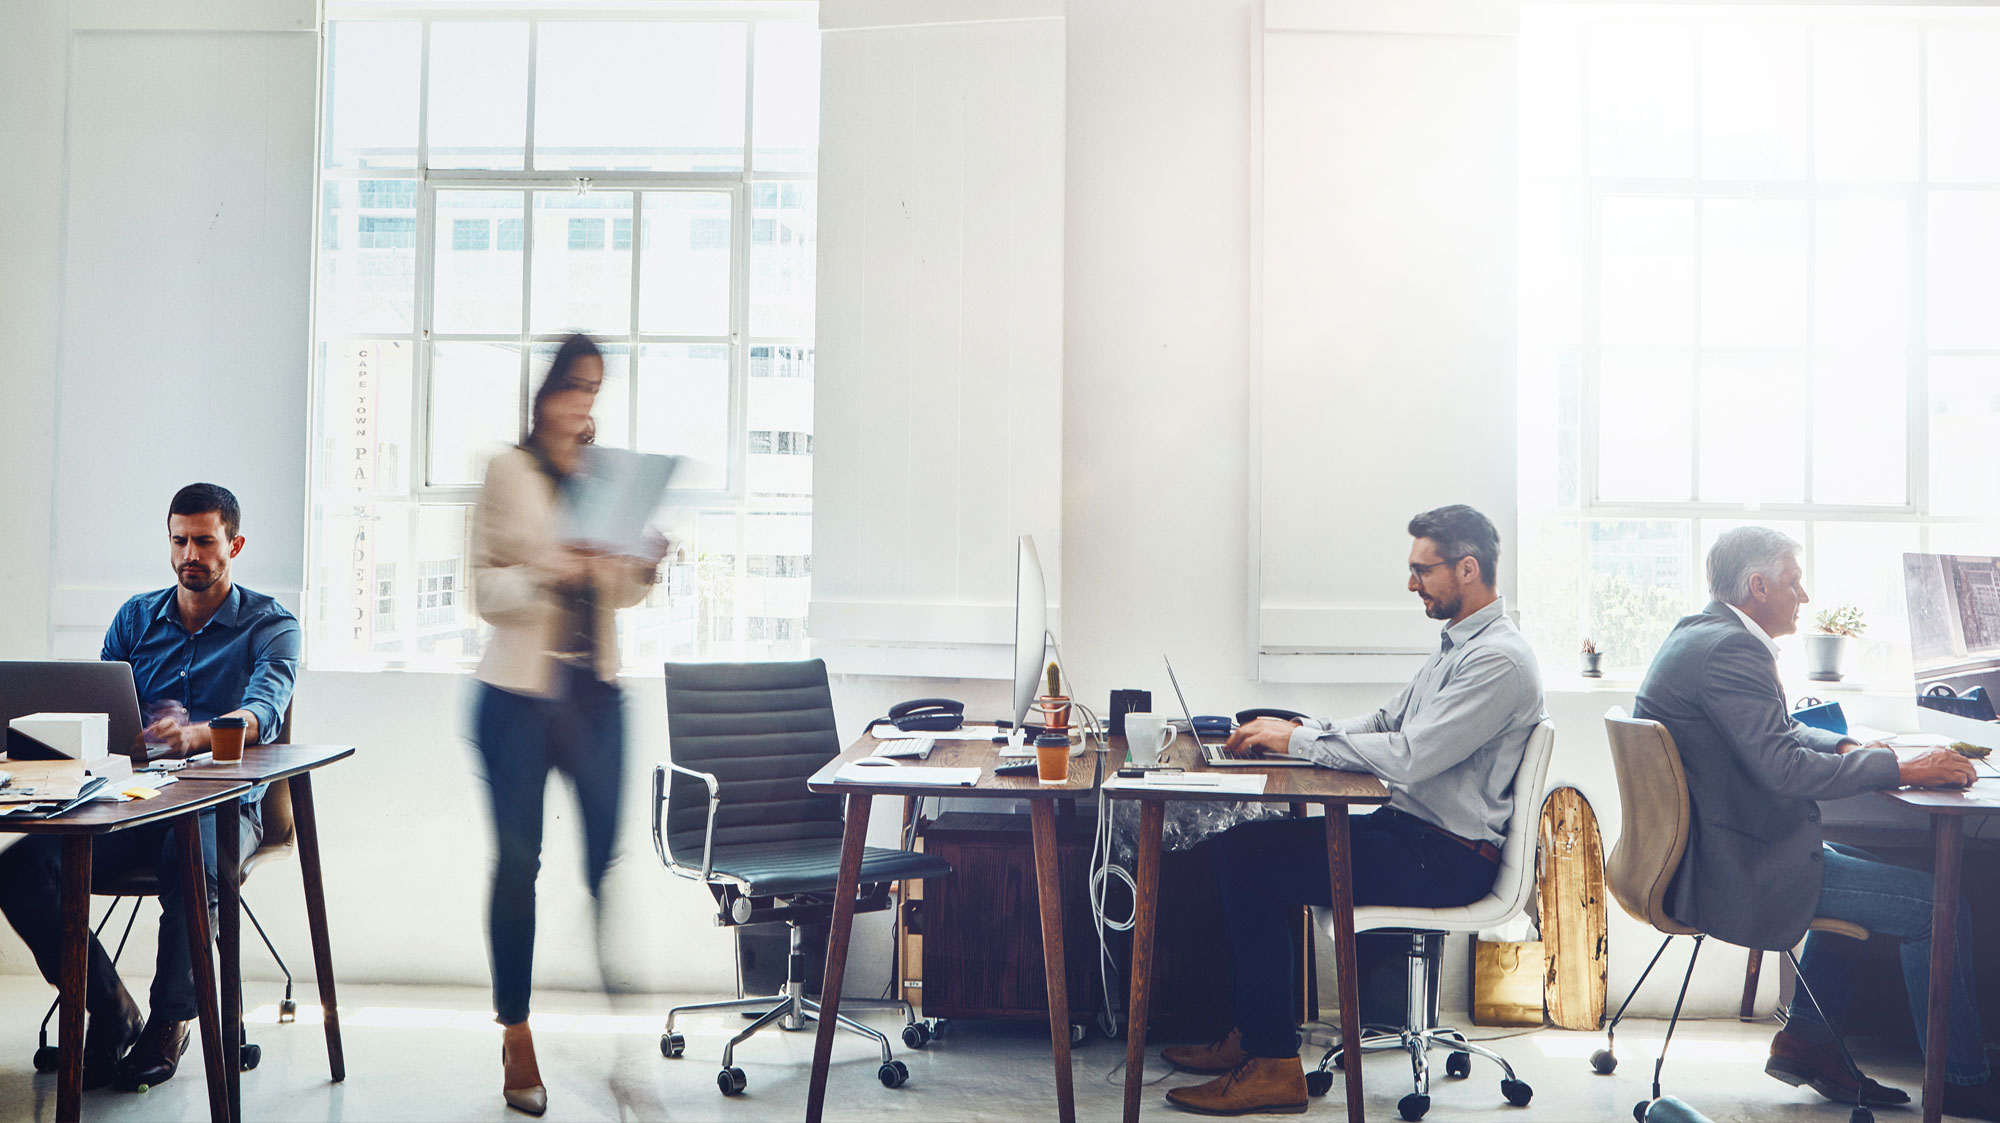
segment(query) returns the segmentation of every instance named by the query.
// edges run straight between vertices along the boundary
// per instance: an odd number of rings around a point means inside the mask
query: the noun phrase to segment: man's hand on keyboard
[[[1292,732],[1297,726],[1294,721],[1265,717],[1255,719],[1240,726],[1231,734],[1225,746],[1225,752],[1235,757],[1253,757],[1269,753],[1281,753],[1288,750]]]

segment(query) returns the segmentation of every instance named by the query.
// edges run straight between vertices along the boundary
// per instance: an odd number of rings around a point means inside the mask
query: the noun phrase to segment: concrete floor
[[[254,981],[246,986],[251,1038],[264,1049],[261,1067],[243,1075],[246,1120],[523,1120],[501,1102],[498,1035],[481,989],[344,986],[347,1081],[332,1085],[314,1007],[304,1007],[298,1024],[275,1026],[275,986]],[[745,1094],[724,1099],[714,1084],[723,1042],[744,1023],[732,1013],[683,1019],[688,1054],[678,1061],[661,1058],[657,1041],[667,1000],[580,994],[538,994],[537,1047],[550,1098],[549,1120],[796,1120],[802,1115],[812,1043],[810,1033],[765,1032],[739,1048],[735,1062],[749,1074]],[[923,1051],[904,1049],[891,1014],[871,1014],[865,1020],[891,1033],[896,1054],[912,1071],[908,1085],[891,1091],[877,1083],[874,1046],[844,1033],[836,1049],[827,1114],[829,1120],[1049,1120],[1055,1116],[1045,1036],[1026,1024],[960,1023]],[[1619,1028],[1621,1067],[1609,1078],[1591,1074],[1586,1059],[1603,1035],[1541,1030],[1510,1036],[1495,1046],[1536,1090],[1528,1109],[1511,1109],[1498,1094],[1498,1073],[1482,1061],[1468,1080],[1445,1080],[1438,1065],[1429,1123],[1494,1120],[1546,1123],[1618,1123],[1649,1090],[1653,1055],[1665,1023],[1632,1019]],[[1728,1020],[1684,1022],[1675,1039],[1665,1087],[1722,1123],[1846,1120],[1846,1109],[1763,1076],[1761,1069],[1772,1027]],[[0,1006],[10,1012],[0,1039],[0,1120],[51,1120],[54,1115],[54,1077],[32,1071],[36,1021],[53,993],[36,978],[0,975]],[[143,1094],[86,1092],[86,1120],[202,1120],[207,1112],[197,1043],[174,1081]],[[1078,1119],[1117,1120],[1122,1100],[1123,1044],[1094,1036],[1073,1055]],[[1397,1099],[1409,1090],[1407,1063],[1397,1054],[1368,1059],[1367,1119],[1395,1120]],[[1856,1052],[1872,1076],[1915,1093],[1921,1081],[1915,1054],[1890,1055],[1862,1040]],[[1164,1088],[1198,1079],[1165,1071],[1154,1052],[1145,1104],[1149,1119],[1186,1118],[1163,1104]],[[1315,1119],[1343,1118],[1337,1090],[1311,1107]],[[1918,1119],[1916,1110],[1879,1110],[1883,1121]],[[1481,1030],[1474,1038],[1500,1037],[1504,1031]]]

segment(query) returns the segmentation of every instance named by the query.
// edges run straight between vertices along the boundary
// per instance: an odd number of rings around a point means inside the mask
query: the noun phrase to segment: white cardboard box
[[[46,745],[70,758],[87,762],[102,759],[107,755],[108,729],[108,715],[100,713],[37,713],[12,719],[9,724],[11,728]]]

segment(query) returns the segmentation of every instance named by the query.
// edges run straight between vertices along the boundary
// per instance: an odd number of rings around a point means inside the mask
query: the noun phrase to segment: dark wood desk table
[[[329,942],[320,855],[310,772],[353,755],[352,746],[273,745],[248,747],[239,762],[190,764],[179,772],[181,782],[167,791],[191,784],[203,788],[219,784],[247,786],[281,782],[289,784],[311,941],[332,1081],[344,1081],[344,1063]],[[217,807],[219,921],[217,939],[221,964],[221,1032],[223,1040],[237,1042],[242,1036],[240,953],[241,902],[240,803],[232,798]],[[241,1117],[241,1064],[233,1063],[226,1066],[229,1103],[233,1119]]]
[[[1324,807],[1335,930],[1334,941],[1339,992],[1341,1039],[1343,1043],[1361,1040],[1348,806],[1385,804],[1391,796],[1375,775],[1315,768],[1282,767],[1263,769],[1229,769],[1223,771],[1261,773],[1269,777],[1261,795],[1196,790],[1105,788],[1108,799],[1140,801],[1140,820],[1135,873],[1136,895],[1128,1020],[1124,1119],[1129,1123],[1138,1120],[1143,1087],[1150,980],[1157,914],[1158,879],[1166,803],[1174,801],[1241,801],[1294,804],[1317,803]],[[1349,1123],[1363,1123],[1361,1064],[1355,1059],[1344,1065],[1347,1111]],[[1193,738],[1183,733],[1167,750],[1166,759],[1192,772],[1212,771],[1202,762]],[[1123,760],[1122,748],[1113,755]]]
[[[198,811],[231,803],[249,788],[239,781],[204,784],[173,784],[151,799],[122,802],[91,802],[62,816],[35,820],[0,816],[0,832],[57,835],[62,838],[62,956],[58,1045],[60,1056],[56,1117],[58,1123],[73,1123],[81,1118],[83,1044],[90,933],[89,912],[93,843],[97,836],[172,819],[182,852],[187,900],[205,900]],[[229,1123],[234,1118],[227,1090],[228,1074],[237,1066],[224,1063],[214,964],[207,952],[210,938],[206,908],[186,909],[211,1118],[216,1123]],[[233,1062],[237,1052],[232,1048],[227,1055]]]
[[[1934,844],[1933,914],[1923,1094],[1923,1123],[1938,1123],[1941,1118],[1951,976],[1956,937],[1955,923],[1959,904],[1964,825],[1966,818],[2000,813],[2000,781],[1988,778],[1982,777],[1969,792],[1937,789],[1894,789],[1881,792],[1888,800],[1930,815]]]
[[[866,735],[808,779],[809,790],[845,796],[845,818],[838,883],[834,901],[806,1114],[807,1123],[817,1123],[822,1117],[831,1052],[871,801],[877,795],[939,797],[961,799],[1029,800],[1059,1120],[1070,1123],[1075,1120],[1054,807],[1058,801],[1092,796],[1100,781],[1104,753],[1090,749],[1070,759],[1069,779],[1061,785],[1041,785],[1035,777],[993,776],[995,765],[1022,761],[999,758],[999,747],[988,741],[937,740],[928,762],[903,761],[904,768],[980,766],[980,780],[971,787],[896,783],[893,774],[864,784],[834,781],[834,775],[845,762],[871,755],[879,741]],[[1122,742],[1113,751],[1122,760]]]

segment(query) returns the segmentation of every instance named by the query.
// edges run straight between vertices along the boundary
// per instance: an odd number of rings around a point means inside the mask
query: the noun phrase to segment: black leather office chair
[[[734,1046],[776,1021],[795,1031],[819,1016],[819,1004],[805,997],[801,924],[830,918],[838,872],[844,818],[839,797],[809,792],[805,780],[840,752],[825,664],[817,659],[797,662],[665,664],[670,759],[654,769],[653,838],[661,860],[674,874],[707,884],[718,903],[718,922],[725,926],[782,921],[791,929],[785,988],[777,995],[678,1006],[669,1011],[661,1041],[663,1056],[681,1057],[686,1042],[673,1026],[683,1012],[768,1007],[725,1046],[717,1082],[724,1096],[743,1092],[747,1078],[732,1062]],[[887,908],[889,883],[950,874],[948,863],[921,853],[870,847],[864,851],[856,912]],[[876,1041],[882,1050],[878,1078],[887,1087],[901,1086],[909,1075],[882,1034],[841,1014],[839,1025]],[[874,1003],[842,997],[843,1008],[872,1004],[900,1007],[907,1027],[916,1026],[914,1012],[906,1002]],[[923,1035],[905,1030],[905,1042],[921,1044]]]

